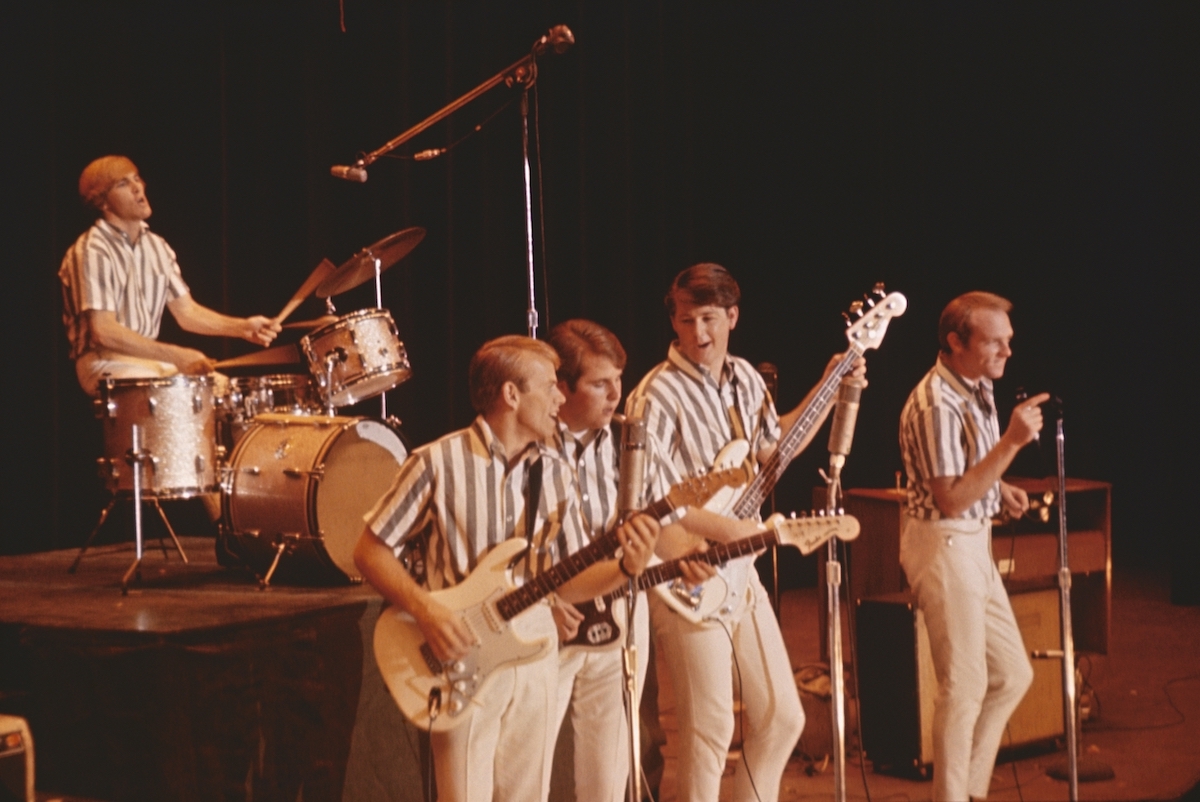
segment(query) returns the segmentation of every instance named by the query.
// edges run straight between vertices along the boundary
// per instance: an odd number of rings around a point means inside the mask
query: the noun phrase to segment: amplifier
[[[27,723],[21,718],[0,714],[0,802],[35,802],[34,784],[34,757],[33,744]]]

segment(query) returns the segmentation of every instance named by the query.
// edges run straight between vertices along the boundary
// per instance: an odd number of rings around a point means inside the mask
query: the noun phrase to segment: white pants
[[[924,615],[938,687],[933,720],[934,776],[933,800],[955,802],[987,797],[995,760],[1006,724],[1033,680],[1033,671],[1006,592],[991,555],[990,521],[957,519],[926,522],[906,516],[900,547],[900,561]]]
[[[85,392],[92,397],[98,396],[98,385],[102,378],[109,376],[115,379],[162,378],[176,375],[179,371],[173,364],[149,359],[145,359],[121,354],[89,352],[82,355],[76,360],[77,379]]]
[[[652,592],[651,597],[651,620],[656,640],[656,658],[665,668],[673,691],[668,695],[660,682],[660,715],[675,713],[678,726],[678,746],[668,743],[665,752],[678,752],[677,798],[689,802],[716,802],[734,730],[734,684],[742,697],[743,758],[734,777],[733,802],[777,800],[784,770],[803,729],[804,716],[786,648],[767,593],[752,568],[747,593],[724,625],[712,621],[697,625],[678,614]],[[661,800],[667,800],[671,789],[663,789]]]
[[[442,802],[536,802],[547,799],[549,792],[549,767],[553,758],[558,664],[556,648],[539,661],[495,670],[489,683],[475,699],[481,706],[466,722],[446,732],[431,734],[438,798]],[[547,606],[539,605],[523,615],[551,615]]]
[[[570,649],[560,652],[557,721],[556,734],[570,708],[574,745],[575,802],[622,802],[626,799],[629,768],[629,734],[624,705],[623,641],[602,651]],[[635,609],[634,635],[637,652],[637,703],[640,703],[649,657],[649,616],[647,599],[644,593],[639,596]],[[614,605],[614,616],[625,616],[625,604],[617,601]],[[635,724],[639,721],[635,702]]]

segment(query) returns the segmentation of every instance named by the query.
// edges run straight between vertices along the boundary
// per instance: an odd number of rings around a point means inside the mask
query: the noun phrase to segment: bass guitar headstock
[[[903,315],[907,308],[907,301],[904,295],[898,292],[886,293],[883,283],[877,283],[871,293],[864,295],[864,300],[852,302],[847,313],[843,313],[848,328],[846,335],[852,346],[861,352],[869,349],[878,348],[883,339],[892,318]]]

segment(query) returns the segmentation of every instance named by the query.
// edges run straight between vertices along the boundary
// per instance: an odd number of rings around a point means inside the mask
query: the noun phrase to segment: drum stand
[[[140,437],[141,433],[137,424],[131,426],[132,445],[125,457],[126,462],[133,468],[133,491],[136,559],[124,575],[121,582],[122,594],[127,595],[129,579],[140,566],[143,555],[142,503],[143,499],[142,478],[142,465],[153,458],[149,452],[141,449]],[[120,496],[115,491],[108,503],[102,511],[96,525],[69,568],[68,573],[75,573],[86,552],[105,523]],[[187,565],[189,561],[180,541],[159,501],[157,496],[151,495],[150,499],[157,510],[183,562]],[[160,535],[159,542],[165,559],[169,555],[164,542]]]

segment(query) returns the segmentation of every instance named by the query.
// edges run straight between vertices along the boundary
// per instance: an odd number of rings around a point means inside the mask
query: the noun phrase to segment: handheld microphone
[[[332,176],[340,179],[362,183],[367,181],[367,173],[364,167],[356,165],[352,166],[335,165],[330,168],[330,172]]]
[[[830,453],[830,475],[836,478],[845,462],[845,457],[850,453],[862,390],[865,384],[863,380],[852,377],[845,377],[840,384],[830,435],[828,449]]]
[[[622,424],[622,435],[618,482],[618,508],[622,520],[641,509],[644,490],[646,434],[646,420],[639,414],[638,418],[628,414],[618,421]]]

